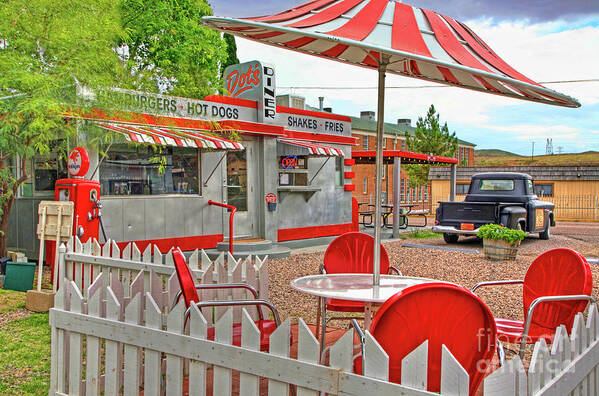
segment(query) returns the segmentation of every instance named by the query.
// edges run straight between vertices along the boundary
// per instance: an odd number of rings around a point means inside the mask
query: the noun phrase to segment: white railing
[[[148,245],[142,254],[134,243],[127,244],[121,251],[113,240],[101,245],[94,239],[82,244],[76,237],[68,243],[65,251],[59,255],[59,278],[74,282],[87,299],[92,280],[101,273],[104,285],[111,285],[114,292],[128,302],[137,292],[151,292],[156,303],[162,308],[172,303],[176,294],[180,289],[175,271],[172,250],[163,255],[156,245]],[[196,249],[191,254],[187,261],[197,284],[230,283],[246,283],[256,290],[260,299],[269,299],[268,269],[267,257],[249,256],[245,258],[235,259],[232,255],[223,253],[213,261],[204,252]],[[243,289],[221,289],[217,290],[197,290],[201,300],[241,299],[247,297]],[[216,319],[224,312],[224,308],[216,308]],[[241,313],[236,311],[235,316],[239,320]],[[210,317],[208,323],[212,323],[215,318]]]
[[[354,338],[353,331],[349,331],[330,348],[329,366],[319,364],[319,344],[302,319],[298,320],[296,357],[291,356],[291,318],[286,319],[270,337],[269,353],[259,351],[260,333],[245,310],[240,311],[240,319],[236,321],[234,311],[226,310],[214,325],[215,341],[207,340],[209,321],[197,308],[192,307],[186,327],[184,306],[182,301],[171,310],[169,304],[164,304],[164,296],[172,296],[178,289],[177,283],[167,282],[165,290],[143,292],[144,275],[141,270],[125,292],[123,284],[115,277],[98,276],[84,293],[75,282],[65,280],[56,296],[55,305],[50,314],[52,342],[50,395],[137,395],[143,389],[145,395],[180,395],[187,389],[191,395],[205,395],[210,384],[214,395],[232,395],[234,381],[238,382],[240,395],[288,395],[290,389],[296,389],[298,395],[316,395],[320,392],[337,395],[400,394],[410,396],[434,394],[426,391],[428,343],[424,343],[403,359],[401,385],[388,382],[388,356],[367,331],[366,336],[364,376],[353,373]],[[597,306],[592,304],[586,324],[581,313],[577,316],[571,336],[567,335],[563,326],[558,329],[551,351],[543,340],[536,344],[528,373],[524,370],[520,358],[516,357],[487,377],[483,385],[485,396],[512,395],[562,395],[567,394],[596,395],[599,376],[599,332]],[[469,376],[446,348],[442,348],[441,395],[468,395]],[[242,347],[232,346],[232,322],[242,322]],[[157,282],[158,277],[151,270],[150,283]]]

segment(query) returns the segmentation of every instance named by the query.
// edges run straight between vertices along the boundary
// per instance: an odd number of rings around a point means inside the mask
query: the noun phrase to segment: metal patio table
[[[380,275],[380,285],[374,286],[372,280],[372,274],[364,273],[348,273],[346,274],[327,274],[306,276],[292,280],[290,284],[292,288],[304,293],[320,297],[321,312],[325,312],[326,299],[339,299],[365,302],[365,311],[364,328],[369,329],[374,314],[380,305],[397,293],[409,287],[420,284],[441,281],[425,278],[400,276],[392,275]],[[325,342],[324,335],[327,331],[323,331],[320,341],[322,352]],[[322,315],[322,329],[326,329],[325,315]]]

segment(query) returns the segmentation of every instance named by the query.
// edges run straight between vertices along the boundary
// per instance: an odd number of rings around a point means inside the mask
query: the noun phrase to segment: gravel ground
[[[522,279],[528,267],[539,254],[556,247],[565,247],[573,249],[588,257],[599,257],[599,224],[567,223],[556,226],[549,240],[539,240],[536,235],[526,239],[522,244],[515,261],[492,261],[485,259],[482,253],[482,242],[474,238],[465,238],[457,243],[449,245],[444,242],[442,238],[426,239],[410,239],[384,243],[390,258],[390,262],[398,267],[404,275],[431,278],[457,283],[469,289],[481,280]],[[309,323],[315,323],[316,315],[316,298],[293,290],[289,285],[292,279],[303,276],[317,274],[324,257],[324,251],[305,254],[296,254],[284,259],[269,261],[269,273],[271,300],[280,311],[282,318],[290,316],[299,316]],[[522,319],[523,315],[521,286],[501,286],[481,289],[479,294],[497,317],[515,318]],[[478,249],[482,254],[453,252],[449,251],[401,247],[405,243],[428,245],[450,246],[469,249]],[[592,273],[596,284],[599,277],[599,266],[592,264]],[[593,295],[599,298],[596,286],[593,291]]]

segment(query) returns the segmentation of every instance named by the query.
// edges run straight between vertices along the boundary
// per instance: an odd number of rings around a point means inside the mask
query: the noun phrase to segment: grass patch
[[[13,291],[11,290],[0,289],[0,313],[3,313],[15,311],[15,310],[25,308],[26,293],[24,292]]]
[[[9,321],[0,331],[0,395],[48,395],[50,372],[50,330],[47,313],[31,313],[30,317]],[[24,307],[24,296],[22,303]]]
[[[411,231],[407,233],[400,233],[399,238],[403,240],[408,239],[429,239],[438,238],[442,236],[442,234],[424,230],[423,231],[419,230],[415,230],[417,231]]]

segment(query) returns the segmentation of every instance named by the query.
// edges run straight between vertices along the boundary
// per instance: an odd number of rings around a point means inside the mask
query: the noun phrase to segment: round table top
[[[419,284],[440,281],[424,278],[399,276],[393,275],[380,275],[380,284],[377,288],[373,286],[373,274],[349,273],[346,274],[337,274],[315,275],[307,276],[295,279],[291,281],[291,287],[301,292],[321,297],[376,303],[382,303],[398,292],[406,288]]]

